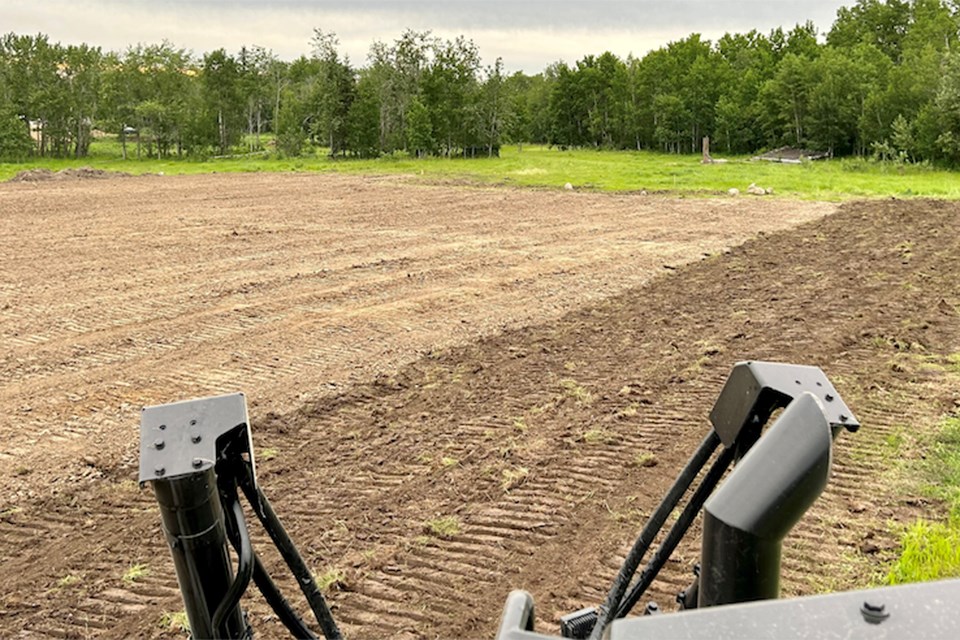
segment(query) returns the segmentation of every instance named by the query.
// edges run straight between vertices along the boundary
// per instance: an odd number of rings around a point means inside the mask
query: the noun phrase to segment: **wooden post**
[[[703,138],[702,145],[702,164],[709,164],[713,162],[713,161],[710,155],[710,140],[709,136]]]

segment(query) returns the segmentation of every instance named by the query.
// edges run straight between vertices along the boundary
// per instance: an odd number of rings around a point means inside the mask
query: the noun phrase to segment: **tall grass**
[[[402,153],[370,160],[328,158],[324,149],[294,159],[265,154],[217,159],[135,159],[135,146],[128,143],[128,159],[123,161],[119,143],[112,136],[95,140],[88,159],[37,159],[24,163],[0,163],[0,180],[8,179],[23,169],[43,167],[54,170],[82,166],[138,174],[148,173],[187,174],[221,172],[331,172],[361,174],[402,174],[416,180],[549,188],[562,188],[567,182],[579,190],[658,192],[692,196],[726,194],[732,187],[744,192],[751,183],[772,190],[776,196],[834,201],[863,197],[917,197],[960,198],[960,174],[923,166],[893,165],[850,159],[790,165],[753,161],[745,157],[730,157],[726,163],[702,165],[698,156],[683,156],[631,151],[560,150],[540,146],[502,147],[501,157],[468,159],[434,158],[415,159]]]

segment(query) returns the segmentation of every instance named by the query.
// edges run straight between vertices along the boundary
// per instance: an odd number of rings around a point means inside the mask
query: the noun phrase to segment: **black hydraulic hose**
[[[253,555],[254,565],[253,580],[269,605],[294,638],[309,640],[316,640],[316,636],[310,629],[282,595],[263,565],[255,550]],[[228,518],[228,534],[231,543],[239,554],[240,548],[240,539],[238,531],[238,523]]]
[[[259,557],[255,552],[254,557],[254,581],[268,603],[281,621],[286,627],[294,638],[309,640],[316,640],[317,636],[310,630],[299,615],[295,612],[279,590],[266,571]]]
[[[662,528],[667,518],[721,442],[715,431],[711,429],[680,473],[665,497],[647,522],[631,550],[625,559],[604,604],[599,609],[597,622],[590,636],[590,640],[600,640],[603,631],[615,617],[620,608],[621,601],[640,563],[656,536]]]
[[[734,458],[736,451],[734,446],[722,451],[711,467],[661,544],[654,553],[635,584],[625,598],[617,613],[617,619],[627,615],[653,581],[685,534],[722,478],[724,473]]]
[[[245,476],[241,484],[242,488],[254,511],[296,579],[310,606],[327,640],[341,640],[342,636],[322,595],[309,569],[293,543],[263,492],[253,482],[251,470],[245,464],[244,469]]]
[[[245,523],[242,507],[235,494],[229,498],[229,507],[225,512],[232,521],[231,526],[239,538],[238,561],[238,568],[237,575],[227,592],[215,611],[212,621],[212,628],[215,634],[223,634],[222,637],[228,637],[229,633],[221,629],[227,616],[238,604],[250,581],[254,571],[254,555],[251,541]]]

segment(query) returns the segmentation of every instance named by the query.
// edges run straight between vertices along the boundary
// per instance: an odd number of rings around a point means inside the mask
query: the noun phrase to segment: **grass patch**
[[[455,516],[447,516],[427,521],[424,525],[424,530],[429,534],[441,538],[448,539],[453,537],[460,532],[460,524],[459,519]]]
[[[947,523],[919,520],[907,528],[901,536],[902,551],[900,556],[887,576],[886,583],[892,585],[960,577],[960,516],[951,516]]]
[[[542,146],[501,147],[501,158],[452,159],[446,158],[412,158],[401,153],[372,160],[330,160],[323,148],[300,158],[282,158],[272,155],[216,159],[123,159],[114,135],[93,141],[89,157],[78,159],[36,159],[23,163],[0,163],[0,181],[9,179],[21,170],[36,168],[62,169],[83,166],[135,174],[160,173],[167,175],[213,173],[268,172],[315,172],[361,174],[402,174],[418,180],[562,189],[568,181],[577,189],[725,196],[732,186],[743,191],[752,183],[774,189],[777,197],[834,200],[869,197],[913,197],[960,198],[960,173],[933,169],[926,166],[906,166],[895,169],[883,164],[846,159],[791,165],[752,161],[747,157],[731,157],[727,163],[702,165],[699,155],[672,155],[653,152],[576,150],[563,151]]]
[[[318,575],[313,575],[319,589],[324,592],[328,592],[334,589],[340,589],[345,583],[345,572],[335,568],[330,568],[325,573]]]
[[[951,516],[957,518],[960,524],[960,416],[954,416],[944,420],[933,443],[931,455],[928,455],[925,464],[928,480],[926,488],[926,493],[933,498],[944,501],[949,506]]]
[[[166,630],[182,633],[190,633],[189,621],[185,611],[169,612],[164,611],[161,615],[159,623],[160,627]]]
[[[573,399],[579,404],[590,405],[593,401],[593,396],[588,390],[572,379],[569,378],[560,380],[560,385],[565,396]]]
[[[508,491],[523,484],[529,474],[529,469],[524,467],[519,467],[515,469],[503,469],[501,475],[501,487],[504,491]]]
[[[633,461],[634,465],[638,467],[645,468],[653,467],[658,464],[658,460],[655,454],[651,452],[640,452],[635,457]]]
[[[960,416],[952,416],[943,421],[924,460],[919,461],[914,465],[922,479],[922,493],[947,505],[950,512],[945,522],[918,520],[901,532],[901,553],[884,580],[891,585],[956,577],[960,577]]]
[[[274,448],[265,448],[260,451],[258,456],[260,460],[264,461],[268,461],[273,459],[277,457],[278,451]]]
[[[74,574],[68,574],[62,578],[57,581],[57,586],[61,588],[69,587],[77,584],[81,582],[81,578]]]
[[[127,584],[133,584],[141,580],[150,574],[150,568],[145,564],[138,563],[133,565],[123,574],[122,581]]]

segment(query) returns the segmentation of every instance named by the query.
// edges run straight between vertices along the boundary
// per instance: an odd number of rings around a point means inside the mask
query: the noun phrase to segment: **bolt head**
[[[194,458],[192,462],[192,464],[193,468],[198,469],[202,467],[203,465],[203,460],[199,458]]]
[[[191,441],[193,444],[197,444],[201,442],[202,438],[202,436],[198,434],[195,435],[191,437]]]
[[[871,624],[879,624],[891,616],[885,609],[885,605],[880,603],[865,601],[861,607],[860,611],[865,621]]]
[[[165,446],[165,442],[161,439],[157,439],[154,443],[154,447],[158,450],[162,450]]]
[[[165,474],[165,468],[163,467],[158,467],[156,468],[155,469],[155,475],[159,477]]]

